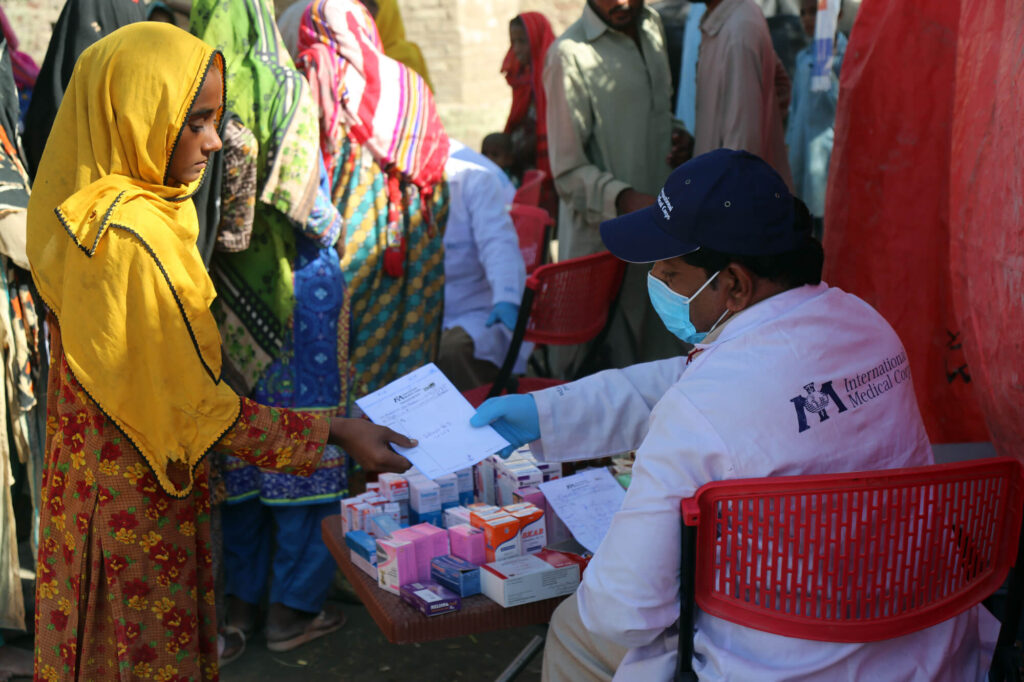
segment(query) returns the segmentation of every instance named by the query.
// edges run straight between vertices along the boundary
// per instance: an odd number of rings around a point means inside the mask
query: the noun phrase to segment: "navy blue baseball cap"
[[[784,181],[770,165],[755,155],[745,151],[718,149],[693,158],[673,171],[652,206],[603,222],[600,227],[602,239],[609,250],[620,259],[635,263],[645,263],[672,258],[706,248],[722,253],[747,256],[775,255],[796,249],[810,233],[809,223],[800,230],[795,224],[795,202]]]

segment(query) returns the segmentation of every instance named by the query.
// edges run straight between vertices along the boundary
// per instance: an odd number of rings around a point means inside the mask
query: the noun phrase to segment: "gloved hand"
[[[497,453],[505,459],[515,450],[525,444],[540,438],[539,416],[534,398],[528,394],[515,394],[488,399],[479,407],[470,421],[471,426],[481,427],[489,424],[511,444]]]
[[[519,306],[510,302],[498,302],[493,307],[486,322],[486,326],[490,327],[500,321],[510,330],[514,330],[518,316]]]

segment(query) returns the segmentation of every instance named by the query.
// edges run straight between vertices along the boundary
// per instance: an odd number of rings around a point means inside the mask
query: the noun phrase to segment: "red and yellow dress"
[[[208,458],[198,467],[192,494],[179,500],[165,493],[140,455],[82,389],[66,363],[54,328],[53,358],[48,391],[47,454],[44,468],[36,604],[36,677],[47,681],[134,679],[169,681],[217,678],[217,629],[211,568],[209,466]],[[239,419],[215,446],[255,465],[307,476],[315,469],[327,438],[328,420],[307,414],[262,406],[243,398]]]
[[[193,120],[191,110],[213,70],[224,72],[223,56],[187,32],[160,22],[137,22],[113,32],[82,52],[61,104],[39,166],[28,209],[27,251],[34,281],[52,316],[51,364],[36,601],[36,678],[48,680],[193,680],[217,678],[216,624],[210,540],[210,451],[223,450],[258,466],[309,475],[319,462],[328,433],[327,420],[240,399],[221,378],[221,339],[209,307],[216,294],[197,250],[198,221],[191,198],[202,181],[202,174],[185,185],[169,177],[177,146],[184,136],[186,154],[195,154],[194,137],[210,117]]]

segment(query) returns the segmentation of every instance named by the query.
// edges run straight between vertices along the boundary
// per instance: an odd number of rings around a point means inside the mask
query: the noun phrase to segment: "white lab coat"
[[[494,305],[500,301],[520,305],[525,283],[525,268],[514,227],[508,211],[516,190],[503,171],[487,158],[452,139],[446,168],[450,194],[450,207],[444,239],[445,257],[445,297],[443,329],[462,327],[474,341],[474,357],[501,366],[511,341],[512,332],[501,323],[486,327],[486,321]],[[533,344],[524,343],[514,372],[522,373]]]
[[[919,413],[902,344],[888,323],[862,300],[823,284],[787,291],[760,302],[727,323],[713,343],[699,344],[691,362],[676,358],[603,372],[565,386],[536,393],[542,439],[533,445],[534,453],[548,461],[592,458],[639,447],[631,485],[607,535],[586,572],[577,596],[582,621],[590,631],[631,648],[615,676],[616,680],[669,680],[674,672],[678,637],[681,501],[709,480],[838,472],[923,465],[934,462]],[[694,666],[701,680],[918,680],[959,682],[984,679],[998,623],[978,606],[953,619],[898,639],[866,644],[824,643],[783,637],[740,626],[699,612],[696,623]],[[877,391],[850,385],[869,372],[879,373]],[[829,380],[842,406],[831,396],[819,413]]]

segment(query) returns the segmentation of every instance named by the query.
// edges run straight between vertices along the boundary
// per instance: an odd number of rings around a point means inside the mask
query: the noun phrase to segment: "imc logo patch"
[[[847,408],[834,389],[831,379],[821,385],[820,389],[816,390],[814,381],[804,385],[805,395],[798,395],[790,400],[795,409],[798,422],[798,432],[802,433],[810,429],[807,413],[817,414],[820,423],[829,419],[828,409],[834,405],[837,415],[846,412]]]

